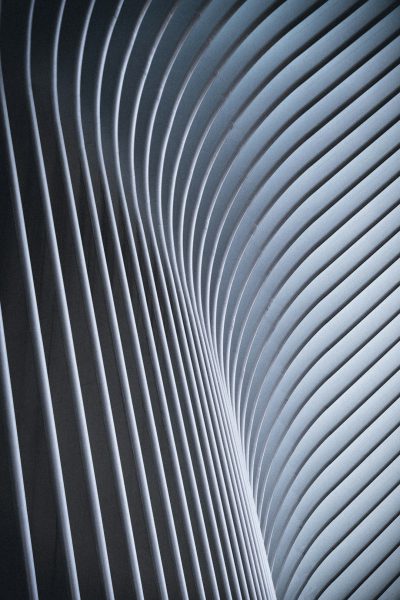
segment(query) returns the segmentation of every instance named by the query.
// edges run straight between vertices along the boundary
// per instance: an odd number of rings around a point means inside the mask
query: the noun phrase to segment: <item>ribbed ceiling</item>
[[[2,556],[1,598],[79,599],[190,598],[367,600],[400,598],[400,161],[400,5],[394,0],[148,0],[4,0],[1,7],[1,100],[0,343],[2,431],[0,449]]]

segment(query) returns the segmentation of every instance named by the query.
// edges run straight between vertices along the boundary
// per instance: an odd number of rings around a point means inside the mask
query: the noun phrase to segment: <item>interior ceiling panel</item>
[[[359,600],[400,599],[400,3],[395,0],[4,0],[1,6],[0,331],[1,433],[0,437],[1,539],[0,594],[2,599],[170,599]]]

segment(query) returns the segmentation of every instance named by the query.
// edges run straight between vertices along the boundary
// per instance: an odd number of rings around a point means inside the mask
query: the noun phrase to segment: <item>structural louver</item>
[[[366,0],[4,0],[1,5],[0,148],[0,358],[1,390],[0,481],[1,599],[140,599],[359,600],[400,599],[400,36],[399,1]]]

